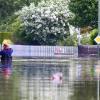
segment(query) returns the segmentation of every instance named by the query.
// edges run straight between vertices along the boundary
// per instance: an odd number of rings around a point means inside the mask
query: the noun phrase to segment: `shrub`
[[[20,28],[17,34],[20,34],[21,37],[24,42],[29,44],[38,45],[56,45],[59,40],[62,40],[68,36],[69,36],[68,20],[69,14],[70,16],[69,11],[67,7],[67,1],[63,0],[59,0],[55,1],[56,0],[52,1],[52,0],[47,2],[43,2],[39,3],[37,7],[34,6],[34,3],[32,3],[29,7],[25,6],[22,10],[17,13],[18,14],[21,21],[22,21],[22,25],[21,30]]]
[[[97,44],[94,40],[98,34],[98,30],[96,29],[95,29],[91,31],[90,34],[90,42],[92,45],[96,45]]]

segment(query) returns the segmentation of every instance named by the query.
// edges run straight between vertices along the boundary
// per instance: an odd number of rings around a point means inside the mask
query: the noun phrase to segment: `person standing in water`
[[[12,56],[13,50],[14,49],[10,48],[8,44],[3,44],[3,48],[0,52],[1,58],[1,68],[4,75],[4,77],[8,77],[11,73],[12,60]]]

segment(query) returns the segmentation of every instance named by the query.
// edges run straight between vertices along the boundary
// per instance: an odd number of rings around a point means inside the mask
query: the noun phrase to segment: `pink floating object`
[[[61,85],[62,83],[62,78],[63,80],[62,75],[62,73],[60,72],[56,72],[58,73],[53,74],[51,78],[53,84],[57,85]]]

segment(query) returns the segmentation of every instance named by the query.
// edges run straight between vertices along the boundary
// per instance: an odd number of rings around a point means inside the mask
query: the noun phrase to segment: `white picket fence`
[[[11,45],[11,47],[13,50],[13,56],[20,57],[60,57],[73,56],[77,56],[78,54],[78,48],[73,46],[37,46],[23,45]]]

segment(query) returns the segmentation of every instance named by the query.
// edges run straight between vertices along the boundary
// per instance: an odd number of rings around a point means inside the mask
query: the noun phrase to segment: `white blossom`
[[[44,36],[41,37],[46,37],[47,35],[47,34],[51,33],[55,35],[59,34],[57,33],[63,34],[67,33],[68,29],[66,32],[65,26],[67,26],[67,24],[66,23],[70,15],[70,13],[68,9],[67,2],[68,4],[67,0],[51,0],[47,2],[41,1],[43,2],[39,3],[39,5],[35,7],[34,3],[30,3],[32,4],[28,7],[26,6],[22,8],[22,10],[17,13],[19,16],[19,17],[22,21],[23,26],[25,26],[27,28],[31,27],[30,29],[28,33],[31,34],[38,34],[38,35],[42,33]],[[31,29],[33,27],[35,28]],[[37,28],[37,32],[36,30]]]

